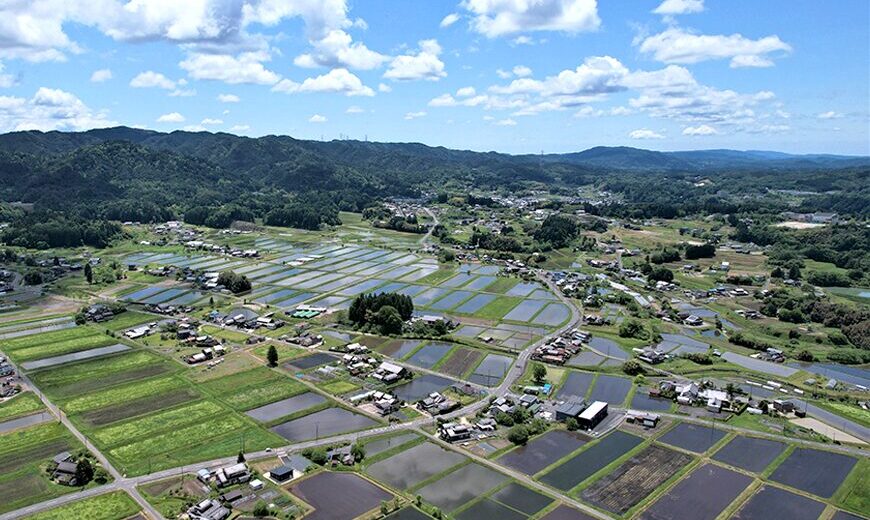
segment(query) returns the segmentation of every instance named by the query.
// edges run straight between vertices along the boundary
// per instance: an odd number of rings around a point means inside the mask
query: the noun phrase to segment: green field
[[[113,331],[118,331],[134,327],[141,324],[156,321],[159,319],[155,316],[133,311],[126,311],[107,322],[99,324],[100,327],[104,327]]]
[[[46,511],[38,513],[28,517],[29,520],[60,520],[77,519],[100,520],[121,520],[134,515],[141,510],[134,500],[126,493],[122,491],[117,491],[110,493],[104,494],[74,502]]]
[[[104,346],[117,342],[116,340],[95,329],[84,327],[75,327],[77,328],[66,329],[6,340],[3,344],[3,349],[13,361],[20,362],[33,360],[81,351]]]
[[[114,385],[180,370],[180,365],[150,352],[140,350],[84,362],[67,365],[53,369],[38,371],[31,376],[39,388],[51,396],[65,397],[83,394]]]
[[[72,399],[63,405],[64,410],[70,414],[74,414],[102,408],[111,405],[151,396],[178,389],[188,385],[182,379],[173,377],[148,380],[143,382],[138,381],[117,387],[107,389]]]
[[[116,446],[129,443],[140,438],[154,436],[162,432],[179,429],[190,424],[202,421],[210,417],[224,415],[227,411],[215,403],[207,401],[201,401],[175,408],[165,410],[97,430],[90,436],[104,446]]]
[[[29,428],[12,432],[0,437],[0,504],[0,514],[72,492],[81,489],[56,484],[50,481],[44,469],[54,456],[63,451],[73,451],[83,448],[60,423],[50,422]]]
[[[490,319],[500,319],[523,300],[522,298],[505,296],[500,296],[476,312],[473,316]]]
[[[0,421],[4,421],[23,416],[28,415],[43,409],[42,403],[36,395],[30,392],[23,392],[4,402],[0,403]]]

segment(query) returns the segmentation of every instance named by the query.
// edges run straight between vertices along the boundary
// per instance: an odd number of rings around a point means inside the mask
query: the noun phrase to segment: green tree
[[[375,315],[373,321],[379,325],[380,331],[384,334],[398,334],[402,332],[403,321],[399,311],[394,307],[388,305],[380,308]]]
[[[88,458],[82,458],[76,463],[75,477],[78,485],[83,486],[90,482],[93,478],[94,474],[94,469]]]
[[[509,430],[508,435],[508,440],[516,445],[522,445],[526,444],[529,438],[529,433],[528,429],[525,425],[519,424],[514,426]]]
[[[360,462],[364,459],[366,454],[365,449],[362,445],[358,444],[353,444],[351,447],[351,454],[356,462]]]
[[[278,360],[278,355],[276,347],[273,345],[269,345],[267,352],[267,360],[269,367],[273,367],[277,366]]]
[[[623,372],[629,375],[635,375],[642,374],[644,370],[641,364],[637,360],[631,359],[623,363],[622,368]]]
[[[84,274],[85,278],[89,285],[93,283],[93,270],[92,265],[88,262],[87,262],[84,267]]]
[[[237,463],[242,463],[246,461],[246,459],[244,453],[240,451],[238,454],[237,459]]]
[[[543,385],[546,381],[547,372],[545,367],[539,363],[534,363],[532,372],[534,381],[537,385]]]
[[[573,417],[569,417],[566,421],[566,426],[569,431],[575,431],[579,429],[579,424],[577,420]]]

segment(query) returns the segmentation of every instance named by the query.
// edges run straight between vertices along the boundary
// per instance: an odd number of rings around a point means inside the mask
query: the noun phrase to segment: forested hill
[[[76,133],[26,131],[0,135],[0,203],[18,201],[34,204],[37,215],[10,214],[11,209],[0,204],[0,221],[15,221],[15,228],[6,235],[31,235],[22,245],[36,241],[35,224],[59,217],[74,220],[60,223],[52,229],[103,221],[152,221],[174,218],[215,227],[227,227],[232,221],[261,219],[271,225],[313,228],[338,221],[338,210],[360,211],[375,200],[390,196],[416,196],[422,191],[467,194],[469,190],[515,192],[529,187],[554,189],[573,194],[577,186],[591,184],[622,195],[621,207],[610,212],[643,216],[671,216],[701,211],[729,213],[746,210],[748,205],[762,206],[771,213],[785,209],[821,210],[868,214],[868,159],[831,156],[792,156],[767,152],[714,151],[665,153],[631,148],[595,148],[574,154],[521,156],[455,150],[412,143],[379,143],[355,141],[307,141],[285,136],[243,137],[222,133],[160,132],[119,127]],[[770,189],[803,190],[823,194],[797,208],[775,207],[761,197]],[[696,181],[702,177],[714,180],[698,185]],[[76,237],[62,239],[76,244]]]

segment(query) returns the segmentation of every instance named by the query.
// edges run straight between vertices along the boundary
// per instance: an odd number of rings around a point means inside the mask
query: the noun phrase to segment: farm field
[[[752,482],[752,477],[711,464],[704,464],[696,469],[655,502],[639,517],[645,520],[713,520],[733,502]]]
[[[329,520],[341,518],[354,518],[380,506],[381,502],[392,499],[392,494],[356,474],[352,473],[322,471],[292,484],[287,489],[292,493],[315,510],[304,518],[311,520]],[[335,492],[341,490],[340,494]]]
[[[570,490],[612,462],[637,446],[643,440],[630,434],[617,430],[608,435],[558,466],[539,477],[542,482],[564,491]]]
[[[646,498],[651,493],[667,481],[693,460],[691,456],[655,445],[651,445],[632,457],[584,490],[581,495],[582,499],[613,513],[623,514]]]
[[[0,514],[79,490],[80,488],[56,484],[50,480],[43,469],[58,453],[83,449],[83,447],[65,427],[55,422],[50,422],[0,435]]]
[[[390,457],[379,461],[366,467],[366,473],[378,480],[386,483],[396,489],[408,489],[463,462],[466,458],[454,452],[446,450],[434,444],[427,442],[423,442]]]
[[[70,503],[65,505],[29,516],[27,520],[67,520],[73,518],[79,518],[91,520],[122,520],[131,517],[141,510],[137,503],[127,494],[123,490],[105,494]]]
[[[583,446],[589,440],[583,436],[562,430],[553,430],[533,439],[523,446],[518,447],[501,456],[497,461],[500,463],[529,475],[534,475],[547,467]]]
[[[786,448],[785,443],[765,439],[741,436],[736,436],[727,444],[720,449],[714,454],[713,459],[735,467],[756,473],[759,473],[769,466]]]
[[[45,408],[42,403],[36,395],[31,392],[23,392],[1,403],[0,404],[0,422],[6,421],[34,413]]]
[[[725,437],[726,432],[724,431],[688,423],[680,423],[658,438],[659,442],[697,453],[701,453],[705,452],[716,443]]]

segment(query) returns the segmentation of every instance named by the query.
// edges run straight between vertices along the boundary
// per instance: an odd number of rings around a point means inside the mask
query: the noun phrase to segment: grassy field
[[[194,423],[200,422],[208,418],[225,414],[226,410],[211,401],[200,401],[175,408],[165,410],[97,430],[91,436],[100,444],[106,446],[116,446],[128,443],[140,438],[151,437],[165,431],[175,430]]]
[[[833,502],[845,508],[861,514],[866,514],[870,509],[870,459],[865,457],[860,459],[858,463],[833,497]]]
[[[487,287],[486,292],[496,293],[503,294],[515,286],[520,281],[518,278],[506,277],[498,277],[497,280]]]
[[[81,489],[59,485],[50,481],[44,469],[48,463],[57,453],[82,449],[82,447],[60,423],[51,422],[16,431],[0,436],[0,503],[0,514],[66,494]]]
[[[144,323],[158,321],[158,318],[155,316],[133,311],[127,311],[115,317],[109,321],[98,325],[113,331],[118,331],[128,329]]]
[[[25,392],[17,395],[6,401],[0,403],[0,421],[4,421],[31,414],[44,408],[42,403],[38,397],[31,392]]]
[[[63,408],[69,414],[74,414],[102,408],[111,405],[126,402],[175,390],[188,385],[182,379],[175,377],[168,377],[135,382],[99,391],[72,399],[63,404]]]
[[[35,514],[27,518],[31,520],[59,520],[78,519],[99,520],[121,520],[134,515],[141,510],[134,500],[126,493],[122,491],[117,491],[85,499],[61,506],[57,508]]]
[[[278,362],[280,363],[303,355],[308,352],[304,349],[282,344],[274,344],[275,347],[278,354]],[[254,355],[261,359],[266,360],[268,351],[270,344],[265,343],[258,346],[251,351]]]
[[[235,331],[209,325],[205,325],[200,328],[202,332],[217,338],[225,340],[231,343],[240,344],[244,344],[249,337],[247,334]]]
[[[474,316],[489,319],[500,319],[523,300],[522,298],[505,296],[500,296],[474,313]]]
[[[37,359],[74,352],[105,345],[115,341],[97,329],[89,327],[74,327],[76,328],[65,329],[5,340],[3,344],[3,349],[14,361],[23,361]]]
[[[173,372],[181,369],[180,365],[150,352],[140,350],[80,363],[72,364],[53,369],[36,372],[31,376],[40,389],[52,397],[67,397],[84,394],[115,385]]]

